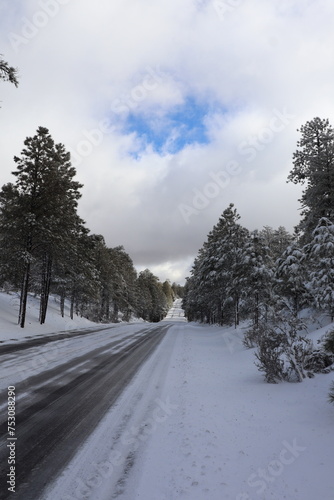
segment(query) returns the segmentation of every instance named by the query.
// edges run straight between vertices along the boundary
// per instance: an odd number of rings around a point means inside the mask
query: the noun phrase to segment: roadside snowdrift
[[[54,296],[50,296],[48,308],[45,325],[40,325],[38,321],[39,315],[39,298],[29,295],[28,300],[26,322],[25,328],[22,329],[18,324],[19,300],[19,295],[16,293],[8,293],[0,292],[0,341],[18,340],[36,335],[87,327],[96,325],[87,319],[76,316],[71,320],[69,316],[69,304],[66,300],[65,307],[65,317],[61,318],[59,300]]]

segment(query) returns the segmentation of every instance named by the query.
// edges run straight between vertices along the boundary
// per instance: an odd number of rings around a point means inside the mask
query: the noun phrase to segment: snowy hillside
[[[51,296],[49,300],[49,306],[46,319],[46,323],[43,325],[38,324],[39,310],[39,299],[29,295],[28,302],[26,324],[24,329],[20,328],[17,323],[18,319],[19,303],[19,295],[15,293],[8,293],[0,292],[0,341],[18,340],[28,336],[31,336],[62,331],[67,331],[73,329],[93,326],[96,324],[86,319],[75,316],[72,321],[69,316],[69,306],[67,302],[65,305],[65,317],[61,318],[59,303],[56,297]]]

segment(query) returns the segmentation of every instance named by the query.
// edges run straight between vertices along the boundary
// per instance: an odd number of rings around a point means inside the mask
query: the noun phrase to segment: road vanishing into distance
[[[100,327],[93,329],[73,331],[69,334],[59,334],[39,336],[20,343],[0,345],[1,387],[0,397],[1,419],[0,474],[1,480],[0,499],[14,498],[18,500],[35,500],[39,498],[47,485],[57,476],[75,454],[79,447],[96,427],[144,362],[154,351],[165,335],[171,325],[163,322],[156,324],[131,325]],[[10,384],[16,388],[16,427],[15,456],[16,490],[15,494],[8,491],[7,476],[9,469],[8,460],[9,456],[7,418],[7,388]]]

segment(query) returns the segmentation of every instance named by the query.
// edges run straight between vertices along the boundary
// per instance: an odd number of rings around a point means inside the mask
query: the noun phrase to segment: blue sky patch
[[[143,149],[148,145],[152,146],[153,150],[159,153],[176,153],[181,150],[186,146],[192,144],[207,144],[209,141],[205,124],[205,117],[210,113],[210,106],[206,103],[200,103],[190,96],[183,104],[175,107],[169,112],[162,117],[137,113],[130,113],[127,117],[123,132],[130,133],[135,132],[143,142]]]

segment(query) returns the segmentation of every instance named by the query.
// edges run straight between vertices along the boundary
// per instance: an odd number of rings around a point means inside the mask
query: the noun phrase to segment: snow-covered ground
[[[266,384],[261,373],[255,368],[253,350],[246,350],[241,343],[242,329],[210,327],[175,320],[178,311],[171,312],[171,328],[155,352],[148,360],[63,473],[47,491],[43,500],[66,500],[81,499],[108,500],[115,498],[122,500],[268,500],[334,500],[333,455],[334,451],[334,407],[327,402],[328,389],[334,375],[318,375],[299,384],[282,383],[275,385]],[[316,333],[317,338],[326,331],[326,327]]]
[[[51,333],[86,327],[95,326],[95,323],[75,315],[72,321],[69,316],[69,305],[67,300],[65,306],[65,317],[61,318],[59,300],[53,296],[50,297],[45,325],[40,325],[38,321],[39,315],[39,298],[29,295],[28,299],[25,328],[22,329],[18,324],[19,300],[19,293],[8,293],[0,292],[0,341],[15,341],[40,334]]]
[[[44,335],[49,333],[62,332],[69,334],[70,330],[93,328],[107,326],[92,322],[75,314],[73,320],[70,319],[69,303],[66,299],[65,306],[64,317],[61,318],[59,298],[55,296],[50,296],[45,325],[39,325],[39,298],[32,295],[28,295],[28,300],[25,326],[22,330],[18,324],[19,300],[19,294],[14,292],[8,293],[0,292],[0,343],[17,341],[26,339],[40,335]],[[142,319],[134,319],[133,322],[143,323]]]

